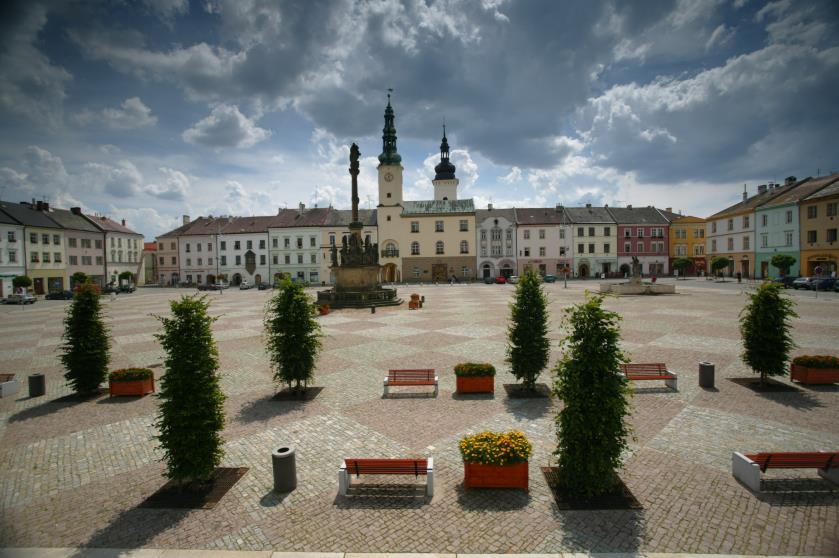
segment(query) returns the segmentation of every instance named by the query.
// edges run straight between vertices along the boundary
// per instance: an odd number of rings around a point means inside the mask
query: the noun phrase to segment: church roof
[[[437,200],[407,201],[403,202],[402,216],[418,215],[463,214],[469,213],[474,214],[475,210],[472,198],[462,200]]]

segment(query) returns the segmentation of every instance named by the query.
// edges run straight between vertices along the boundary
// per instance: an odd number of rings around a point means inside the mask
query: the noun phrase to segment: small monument
[[[600,293],[610,293],[620,295],[646,295],[669,294],[676,294],[675,285],[654,283],[642,281],[640,271],[640,263],[637,256],[633,256],[631,270],[632,276],[628,282],[615,284],[607,283],[600,283]]]
[[[380,272],[378,244],[364,241],[362,237],[363,224],[359,218],[358,206],[359,202],[357,179],[359,172],[359,162],[360,152],[358,146],[353,142],[350,151],[350,165],[349,172],[352,178],[352,220],[349,226],[350,235],[342,240],[342,247],[332,246],[331,253],[331,268],[335,277],[334,288],[318,292],[317,304],[328,304],[333,308],[362,308],[378,306],[394,306],[403,303],[397,297],[396,289],[383,288],[379,282]]]

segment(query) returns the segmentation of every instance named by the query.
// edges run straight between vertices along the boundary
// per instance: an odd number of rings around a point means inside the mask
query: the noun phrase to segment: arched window
[[[419,255],[420,253],[420,247],[418,242],[416,241],[415,241],[411,243],[411,254],[414,255]]]
[[[468,241],[464,240],[460,242],[460,253],[463,254],[468,254],[469,252],[469,246]]]
[[[436,244],[436,254],[440,255],[444,254],[444,245],[443,241],[437,241]]]
[[[388,242],[385,246],[385,257],[396,257],[398,256],[398,252],[396,246],[393,242]]]

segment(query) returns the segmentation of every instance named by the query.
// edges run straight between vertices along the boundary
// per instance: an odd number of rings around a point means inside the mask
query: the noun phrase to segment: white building
[[[13,292],[12,282],[14,277],[25,275],[25,263],[23,257],[24,227],[8,214],[0,210],[0,297],[5,297]]]
[[[218,238],[218,274],[227,278],[231,285],[239,285],[242,281],[246,281],[253,285],[270,282],[271,274],[270,270],[268,242],[269,238],[268,229],[277,219],[273,216],[260,216],[258,217],[237,217],[231,218],[230,223],[224,227]]]
[[[105,279],[107,283],[120,284],[119,274],[127,271],[133,274],[136,282],[142,282],[145,276],[142,255],[144,240],[142,235],[128,228],[124,219],[118,222],[101,215],[85,215],[86,218],[104,232]]]
[[[213,284],[218,280],[220,273],[219,261],[217,257],[218,249],[218,238],[221,232],[232,220],[228,217],[198,217],[178,239],[178,257],[180,268],[179,272],[180,282],[195,285]]]
[[[516,256],[517,252],[516,235],[516,218],[514,209],[496,209],[490,203],[487,210],[476,210],[476,245],[478,254],[477,261],[478,277],[485,279],[503,276],[508,277],[516,273]]]
[[[307,209],[302,202],[296,210],[284,209],[280,210],[268,232],[270,244],[270,273],[275,282],[284,274],[296,281],[303,281],[318,285],[329,279],[321,274],[323,265],[321,231],[326,223],[331,208],[315,208]]]

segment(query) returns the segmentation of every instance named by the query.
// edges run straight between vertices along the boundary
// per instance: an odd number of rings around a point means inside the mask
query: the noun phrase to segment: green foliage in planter
[[[30,277],[23,275],[25,276],[15,276],[12,281],[13,287],[16,289],[23,288],[27,288],[31,287],[32,283],[32,279]]]
[[[156,425],[160,433],[158,438],[164,451],[168,478],[182,482],[208,480],[223,457],[223,440],[220,434],[224,425],[223,403],[225,398],[219,386],[218,355],[211,328],[215,319],[207,314],[209,304],[204,297],[183,296],[180,300],[170,302],[172,317],[157,316],[163,326],[163,332],[156,335],[166,353],[165,373],[161,379],[158,396],[161,400]]]
[[[134,276],[132,272],[128,271],[123,272],[119,274],[119,279],[122,280],[132,281]]]
[[[621,455],[628,445],[630,427],[625,420],[629,413],[629,390],[626,379],[619,371],[619,365],[627,360],[620,349],[619,314],[602,308],[603,296],[587,295],[585,302],[567,309],[565,319],[571,334],[563,341],[564,355],[555,368],[556,378],[554,393],[565,402],[556,419],[558,444],[555,454],[558,458],[559,478],[565,490],[581,499],[611,492],[619,481],[617,471],[621,466]]]
[[[148,368],[128,368],[126,369],[119,369],[111,372],[108,377],[109,381],[114,382],[121,382],[145,380],[153,377],[153,371]]]
[[[797,260],[795,257],[785,254],[776,254],[771,258],[770,262],[772,266],[777,268],[782,274],[787,275],[791,267],[795,264]]]
[[[477,376],[496,376],[496,369],[492,364],[486,363],[460,363],[453,368],[456,376],[468,377]]]
[[[532,453],[532,445],[522,431],[512,431],[499,433],[486,431],[470,436],[463,437],[459,443],[461,455],[465,463],[475,463],[489,465],[506,465],[528,461]]]
[[[286,279],[279,290],[267,303],[264,321],[266,341],[266,348],[274,373],[274,380],[287,384],[293,390],[303,390],[313,378],[316,358],[321,346],[321,328],[315,317],[314,307],[310,299],[305,293],[300,283],[293,283]]]
[[[78,271],[74,273],[71,277],[71,285],[76,286],[88,282],[88,276],[83,272]]]
[[[755,292],[747,294],[749,301],[740,314],[740,330],[743,343],[742,361],[760,375],[761,383],[765,383],[766,377],[786,374],[790,351],[795,347],[791,334],[790,318],[798,316],[793,309],[794,303],[790,298],[783,296],[781,285],[766,282],[760,285]]]
[[[715,256],[711,261],[710,266],[712,271],[716,274],[724,269],[728,268],[731,262],[728,258],[721,256]]]
[[[108,330],[103,320],[99,289],[88,283],[82,283],[76,290],[72,303],[68,306],[64,320],[64,328],[61,361],[66,370],[64,376],[71,388],[77,393],[84,395],[96,393],[101,383],[105,381],[108,371],[110,340]]]
[[[672,264],[673,268],[679,271],[680,275],[684,275],[684,270],[690,266],[693,262],[689,259],[684,257],[679,257],[674,260]]]
[[[547,311],[547,299],[542,289],[540,277],[532,271],[526,271],[516,288],[515,300],[511,305],[511,322],[508,328],[507,361],[511,366],[511,371],[516,378],[521,381],[526,389],[535,390],[536,380],[548,362],[550,343],[548,338]]]
[[[804,355],[793,358],[793,364],[809,368],[828,369],[839,369],[839,358],[828,355]]]

